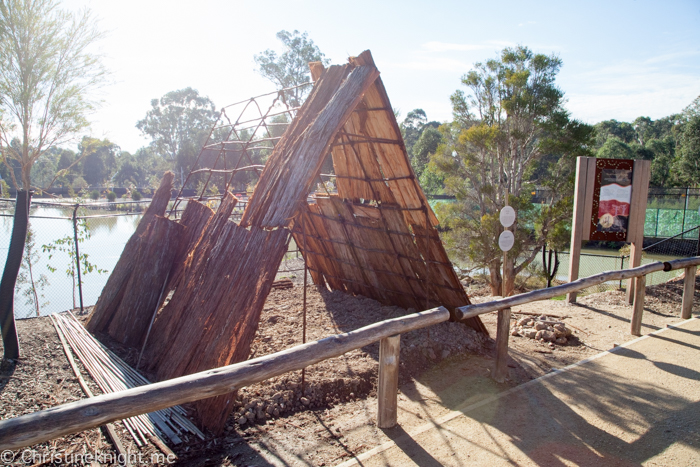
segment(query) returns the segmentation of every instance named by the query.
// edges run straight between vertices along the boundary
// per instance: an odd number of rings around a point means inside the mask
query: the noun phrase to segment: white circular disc
[[[506,206],[501,209],[499,217],[501,222],[502,226],[506,227],[510,227],[514,223],[516,218],[516,214],[514,210],[511,206]]]
[[[511,250],[514,244],[514,233],[508,230],[505,230],[500,234],[499,239],[499,246],[502,251],[507,251]]]

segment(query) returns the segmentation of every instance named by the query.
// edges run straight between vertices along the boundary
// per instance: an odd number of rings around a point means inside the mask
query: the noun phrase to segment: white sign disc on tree
[[[505,252],[509,251],[513,247],[514,243],[514,233],[508,230],[504,230],[499,237],[499,248]]]
[[[516,214],[514,210],[511,206],[505,206],[501,209],[499,217],[501,225],[505,227],[510,227],[514,223],[516,218]]]

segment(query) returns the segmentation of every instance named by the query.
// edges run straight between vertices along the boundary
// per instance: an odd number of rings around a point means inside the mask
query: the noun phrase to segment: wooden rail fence
[[[177,405],[228,393],[249,385],[332,358],[376,342],[380,341],[380,358],[378,400],[378,426],[385,429],[397,424],[397,392],[400,340],[401,333],[434,325],[449,320],[450,314],[444,307],[436,308],[373,324],[356,330],[300,345],[283,351],[227,366],[127,390],[89,398],[14,418],[0,421],[0,449],[17,449],[126,418]],[[636,284],[631,332],[634,336],[640,334],[643,309],[645,276],[653,272],[685,269],[684,291],[681,312],[682,319],[690,319],[695,285],[695,271],[700,262],[700,256],[662,263],[658,262],[627,270],[602,273],[559,286],[535,291],[484,303],[458,308],[456,315],[460,321],[482,314],[578,291],[607,281],[635,278]],[[500,356],[494,376],[506,373],[508,327],[502,326],[498,331],[497,339]]]
[[[544,300],[574,292],[609,281],[635,278],[636,283],[633,305],[633,313],[631,321],[631,335],[640,336],[644,304],[646,275],[655,272],[685,269],[684,290],[680,316],[684,319],[690,319],[694,295],[696,269],[700,262],[700,256],[666,262],[656,262],[630,269],[604,272],[558,286],[534,291],[483,303],[457,308],[455,315],[458,321],[464,321],[475,316],[494,311],[507,310],[514,306],[532,302]],[[496,367],[494,371],[494,378],[499,382],[503,382],[507,369],[507,344],[509,336],[509,325],[499,327],[497,335],[497,346]]]

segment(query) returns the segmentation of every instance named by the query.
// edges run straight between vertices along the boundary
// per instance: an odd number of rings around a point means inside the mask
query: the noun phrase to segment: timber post
[[[377,397],[378,401],[377,426],[380,428],[391,428],[397,425],[397,400],[400,345],[400,333],[380,340],[378,387]]]
[[[635,285],[633,305],[633,313],[631,321],[631,334],[637,336],[641,336],[641,328],[644,304],[646,276],[644,274],[633,279]]]
[[[80,313],[83,314],[84,312],[82,285],[80,265],[79,243],[77,221],[77,211],[81,204],[76,204],[73,211],[72,218],[74,237],[75,257],[77,276],[77,281],[79,293],[80,307]]]
[[[496,347],[497,353],[494,368],[493,379],[499,383],[503,383],[507,375],[508,345],[510,326],[511,308],[505,308],[498,311]]]
[[[0,282],[0,326],[3,342],[4,358],[13,360],[20,357],[20,345],[17,333],[14,312],[14,290],[18,274],[20,269],[25,246],[29,220],[29,211],[32,193],[26,190],[18,190],[16,196],[15,212],[9,248],[5,265]]]
[[[686,268],[685,269],[685,273],[683,295],[682,299],[681,316],[682,319],[690,319],[691,315],[695,288],[695,279],[697,268],[697,266],[691,266]]]

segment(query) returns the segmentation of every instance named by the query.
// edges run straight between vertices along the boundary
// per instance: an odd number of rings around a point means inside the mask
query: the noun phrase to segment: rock
[[[520,335],[519,331],[517,327],[513,327],[511,330],[510,335],[513,336],[518,336]]]
[[[528,317],[524,318],[521,318],[521,319],[517,321],[517,325],[522,326],[527,324],[530,320],[530,318]]]
[[[245,417],[249,420],[251,421],[255,419],[255,414],[251,411],[249,411],[245,413]]]
[[[450,354],[450,350],[448,349],[444,349],[441,354],[441,358],[444,359],[446,359]]]
[[[303,405],[308,406],[309,406],[310,402],[310,400],[309,399],[305,397],[301,397],[301,399],[300,400]]]
[[[561,345],[565,345],[567,342],[567,338],[565,337],[560,337],[555,340],[555,342],[556,344]]]
[[[536,331],[535,339],[538,340],[542,339],[542,336],[544,332],[543,330],[540,330]]]
[[[432,348],[428,348],[427,351],[427,355],[430,359],[435,360],[437,357],[435,353]]]
[[[524,337],[531,339],[535,339],[538,332],[533,329],[529,329],[531,330],[525,330],[523,333]]]
[[[554,332],[546,330],[540,332],[542,332],[541,338],[545,341],[550,342],[552,342],[556,340],[556,338]]]
[[[248,418],[244,416],[239,417],[236,421],[239,425],[243,425],[248,422]]]
[[[536,331],[545,330],[549,327],[544,323],[539,322],[541,323],[536,323],[534,327]]]

